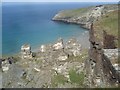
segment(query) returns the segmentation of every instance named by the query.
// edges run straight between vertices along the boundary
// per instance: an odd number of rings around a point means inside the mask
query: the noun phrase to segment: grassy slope
[[[118,11],[113,11],[111,12],[110,12],[103,16],[96,22],[94,24],[94,28],[96,33],[95,34],[97,39],[101,41],[103,40],[103,35],[102,37],[103,33],[103,29],[104,30],[109,34],[115,36],[117,39],[118,37]],[[118,41],[116,41],[116,45],[118,46]]]
[[[113,35],[117,37],[118,37],[118,11],[112,11],[114,12],[110,12],[105,15],[98,20],[100,21],[95,22],[94,27],[97,33],[98,32],[99,33],[103,31],[104,30],[109,34]]]
[[[62,17],[63,18],[71,18],[81,16],[85,14],[90,11],[93,7],[92,5],[91,7],[85,8],[76,9],[70,10],[64,10],[60,12],[60,14]]]
[[[77,73],[76,72],[76,71],[72,69],[69,71],[69,74],[71,83],[75,83],[79,85],[80,86],[82,86],[84,81],[84,77],[85,77],[83,72],[79,73],[81,74]]]

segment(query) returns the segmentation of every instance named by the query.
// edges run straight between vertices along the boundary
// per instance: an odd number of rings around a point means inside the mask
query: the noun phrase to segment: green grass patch
[[[81,16],[89,12],[91,8],[92,9],[93,8],[92,5],[91,7],[83,8],[75,9],[69,10],[65,10],[61,11],[61,14],[62,18],[67,18],[65,19],[76,17]]]
[[[96,31],[98,32],[96,33],[102,32],[104,30],[109,34],[113,35],[117,37],[118,37],[118,11],[112,11],[114,12],[110,12],[108,13],[104,16],[97,22],[96,22],[94,26]]]
[[[60,84],[63,84],[64,85],[66,81],[67,83],[67,78],[65,77],[63,76],[65,75],[57,74],[59,75],[54,75],[54,78],[53,76],[51,83],[52,81],[51,86],[53,87],[57,87],[59,83]]]
[[[71,83],[75,83],[82,86],[84,81],[84,77],[85,77],[83,72],[79,73],[81,74],[77,73],[76,74],[76,70],[73,70],[73,69],[69,71],[69,74]]]
[[[94,27],[96,38],[100,40],[98,41],[103,41],[103,30],[107,32],[107,34],[109,34],[115,36],[117,39],[118,37],[118,11],[117,10],[115,11],[109,12],[105,15],[101,17],[98,21],[94,23]],[[118,48],[118,40],[116,40],[115,43]]]

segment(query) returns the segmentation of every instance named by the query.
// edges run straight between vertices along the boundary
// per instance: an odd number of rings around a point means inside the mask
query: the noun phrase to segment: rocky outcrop
[[[109,56],[113,54],[112,53],[113,51],[115,56],[116,55],[118,55],[116,50],[113,50],[109,49],[111,50],[106,49],[108,50],[104,49],[104,51],[101,43],[96,41],[94,34],[94,30],[93,25],[92,23],[91,28],[89,32],[90,32],[90,45],[89,56],[89,60],[87,60],[85,66],[86,66],[86,70],[87,80],[89,81],[88,84],[89,87],[118,87],[118,86],[120,82],[120,77],[119,79],[120,75],[118,69],[117,69],[113,66],[115,65],[111,63],[111,59],[113,59]],[[115,53],[116,51],[116,54]]]
[[[10,64],[11,66],[13,62],[14,64],[14,58],[13,57],[9,57],[6,59],[0,59],[1,65],[0,63],[0,68],[1,68],[3,72],[5,72],[9,70]]]
[[[45,45],[41,45],[40,50],[42,52],[46,52],[46,46]]]
[[[70,84],[70,87],[77,87],[79,86],[75,83],[71,83],[69,72],[72,69],[74,69],[76,73],[80,73],[85,71],[83,71],[84,67],[84,62],[80,59],[85,59],[86,56],[87,58],[87,55],[82,54],[81,47],[81,46],[77,41],[76,39],[71,39],[66,41],[66,42],[62,40],[64,39],[59,38],[57,42],[53,44],[41,45],[39,51],[35,52],[31,51],[30,47],[22,47],[22,52],[25,52],[25,54],[22,54],[22,56],[21,55],[15,56],[17,58],[10,58],[2,60],[1,68],[3,72],[2,74],[3,76],[2,81],[3,87],[11,88],[33,88],[31,87],[37,88],[54,87],[50,85],[56,81],[52,82],[52,81],[55,76],[63,75],[62,76],[67,79],[66,80],[65,84],[58,83],[58,86],[55,87],[65,87],[70,88],[68,87]],[[31,58],[23,56],[24,55],[26,56],[26,50],[36,54],[36,56]],[[27,55],[29,56],[30,54],[28,53]],[[59,82],[58,79],[57,81]],[[84,58],[82,58],[83,56]],[[62,77],[61,79],[63,79]],[[25,58],[22,58],[23,57]]]
[[[63,40],[64,39],[60,38],[57,43],[53,45],[53,47],[55,50],[62,49],[64,48],[63,41]]]
[[[52,20],[57,21],[62,21],[68,23],[73,23],[81,25],[81,27],[83,27],[89,29],[90,29],[90,27],[91,23],[92,23],[98,20],[100,17],[108,12],[115,11],[113,10],[118,10],[118,5],[98,5],[100,6],[93,7],[83,8],[85,9],[70,10],[61,11],[55,15],[52,19]]]
[[[32,58],[32,54],[30,45],[28,44],[24,44],[26,45],[21,46],[21,58],[24,59],[28,58],[31,59]]]

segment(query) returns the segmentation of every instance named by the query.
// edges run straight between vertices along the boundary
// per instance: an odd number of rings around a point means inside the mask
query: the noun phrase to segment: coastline
[[[89,31],[85,31],[82,35],[82,36],[73,37],[69,37],[65,39],[63,39],[62,37],[64,43],[70,40],[71,39],[76,39],[79,43],[79,45],[80,43],[82,47],[80,48],[85,49],[89,49]],[[35,52],[39,52],[40,50],[41,45],[40,44],[32,48],[32,51]],[[60,36],[57,40],[54,41],[50,43],[42,44],[43,45],[52,45],[56,43],[57,43],[57,42],[59,38],[61,38]],[[81,37],[82,37],[82,38],[81,39]]]
[[[77,25],[80,25],[80,27],[85,29],[89,31],[89,26],[90,26],[91,22],[88,23],[87,25],[84,24],[86,21],[84,22],[75,21],[76,20],[74,17],[73,19],[69,19],[69,18],[68,19],[62,19],[64,17],[60,16],[60,19],[57,18],[59,16],[59,14],[63,13],[64,14],[64,12],[66,12],[67,10],[66,11],[63,10],[62,12],[61,11],[55,15],[51,20],[55,21],[55,22],[68,23],[68,24],[75,24],[76,25],[77,24]],[[33,51],[38,51],[41,45],[40,45],[39,44],[33,47]],[[85,42],[86,42],[86,40],[84,42],[82,40],[80,40],[80,43],[82,44],[82,43],[84,43],[82,46],[86,46]],[[77,36],[77,38],[79,42],[79,39],[81,39],[81,37]],[[53,41],[52,43],[55,43],[57,40]],[[88,34],[85,37],[88,38],[89,36],[87,36]],[[96,18],[95,18],[94,23],[96,21]],[[86,16],[86,13],[85,14],[83,14],[83,16],[85,15]],[[66,40],[69,40],[70,38],[68,38]],[[51,43],[46,43],[46,44],[51,44]],[[14,54],[10,54],[10,55],[14,55]],[[103,8],[100,6],[100,8]],[[88,16],[88,18],[91,18]],[[5,55],[5,56],[7,56],[4,54],[3,56]],[[110,6],[108,5],[109,8]],[[59,37],[58,39],[61,38]],[[87,46],[87,48],[89,47]],[[116,7],[116,6],[113,6]],[[76,9],[79,10],[79,9]],[[57,14],[57,17],[56,17]],[[88,8],[87,8],[89,10]],[[74,10],[73,11],[74,12]],[[80,20],[81,20],[82,18]],[[20,53],[18,52],[18,53]],[[95,7],[95,6],[94,6]],[[93,8],[92,9],[93,9]],[[113,8],[114,9],[114,8]],[[81,9],[80,10],[81,10]],[[86,9],[85,9],[86,10]],[[90,9],[91,10],[91,9]],[[89,12],[90,12],[90,11]],[[82,16],[81,16],[82,17]],[[71,17],[72,18],[72,17]],[[83,24],[82,23],[83,23]],[[83,37],[84,37],[84,36]],[[20,50],[19,50],[20,51]]]
[[[118,47],[118,20],[117,22],[118,18],[118,15],[119,9],[117,4],[102,4],[104,5],[99,5],[92,7],[82,8],[78,9],[68,10],[59,11],[52,19],[54,21],[58,21],[70,24],[74,23],[75,24],[80,25],[80,27],[87,29],[89,31],[91,27],[92,23],[94,25],[93,27],[95,31],[95,37],[96,35],[95,39],[103,45],[103,47],[109,48],[113,48],[113,49]],[[109,36],[111,36],[107,39],[105,37]],[[113,36],[112,42],[109,38],[112,38]],[[102,44],[106,44],[107,46],[106,46]],[[112,47],[108,46],[110,45],[112,45]],[[104,43],[102,42],[105,41]]]
[[[89,35],[88,35],[88,31],[86,31],[85,33],[82,34],[82,36],[79,36],[76,38],[76,37],[71,37],[71,38],[70,37],[62,40],[65,42],[69,41],[70,39],[73,39],[73,38],[76,39],[79,42],[79,44],[81,44],[82,47],[82,49],[88,49],[89,48]],[[15,53],[15,54],[2,54],[2,58],[5,58],[5,57],[18,56],[20,54],[21,51],[20,51],[20,49],[19,49],[19,52]],[[32,52],[35,52],[36,53],[40,51],[41,44],[37,45],[36,46],[32,47]],[[46,43],[41,45],[52,45],[56,43],[58,39],[62,37],[59,37],[57,40],[50,43]],[[80,37],[82,37],[81,39]],[[84,36],[85,36],[85,37]],[[83,37],[84,37],[84,38]],[[84,39],[84,40],[83,40]]]
[[[90,27],[90,31],[89,29],[84,32],[81,36],[77,36],[76,38],[72,37],[67,39],[61,38],[59,37],[58,39],[51,43],[45,44],[35,47],[35,49],[30,46],[29,44],[25,44],[21,46],[21,48],[20,57],[19,55],[15,57],[9,57],[5,59],[1,59],[2,61],[3,79],[5,79],[3,85],[5,87],[33,87],[52,88],[70,87],[81,88],[79,87],[85,88],[87,87],[92,88],[96,88],[101,87],[99,88],[108,87],[117,87],[119,84],[119,80],[117,71],[119,71],[119,66],[117,69],[118,63],[117,61],[118,55],[117,49],[111,49],[107,47],[107,49],[101,46],[100,42],[96,41],[97,39],[94,33],[95,31],[96,33],[96,27],[94,30],[93,26],[94,28],[93,22],[90,21],[89,23]],[[105,34],[106,37],[112,37],[109,35]],[[106,39],[105,39],[107,43],[110,40]],[[97,18],[93,18],[95,19],[91,21],[97,20]],[[108,44],[108,46],[109,46],[113,44]],[[100,7],[101,10],[101,6],[96,6]],[[85,37],[86,38],[81,38],[81,37]],[[95,12],[93,13],[96,13],[96,9]],[[9,85],[8,83],[9,80]]]
[[[100,19],[101,19],[101,17],[105,15],[109,12],[115,11],[118,10],[118,5],[116,4],[104,4],[102,5],[92,6],[84,8],[69,10],[63,10],[58,12],[52,19],[54,21],[62,22],[70,24],[76,24],[81,26],[81,27],[89,30],[91,25],[91,23],[95,23],[96,22]]]
[[[81,44],[83,49],[88,49],[89,47],[89,31],[86,29],[85,28],[85,32],[80,34],[80,37],[79,35],[75,36],[71,36],[63,38],[62,38],[65,43],[66,42],[73,38],[78,39],[76,40],[80,43],[78,44]],[[59,38],[60,38],[62,37],[58,37],[56,40],[52,41],[42,44],[38,44],[34,46],[32,46],[32,51],[35,52],[41,51],[40,50],[41,45],[44,45],[55,44]],[[20,50],[21,47],[20,47],[18,52],[17,52],[14,54],[15,53],[11,54],[2,54],[2,57],[8,57],[15,56],[19,55],[21,51]],[[63,23],[62,21],[61,23]],[[81,26],[80,28],[82,28]],[[28,44],[29,44],[29,43],[28,42]],[[86,45],[86,43],[87,43],[87,44]]]

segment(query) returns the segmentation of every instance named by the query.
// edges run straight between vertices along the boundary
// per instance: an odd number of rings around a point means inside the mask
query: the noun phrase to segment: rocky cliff
[[[81,26],[85,28],[90,29],[90,25],[91,23],[96,21],[103,15],[104,15],[109,12],[116,10],[118,10],[118,5],[101,5],[97,6],[93,6],[85,8],[83,8],[72,10],[64,10],[57,13],[52,19],[53,20],[58,21],[62,21],[67,23],[71,23],[80,24]]]

